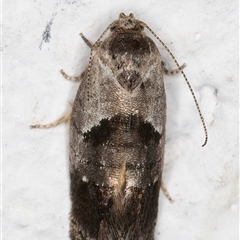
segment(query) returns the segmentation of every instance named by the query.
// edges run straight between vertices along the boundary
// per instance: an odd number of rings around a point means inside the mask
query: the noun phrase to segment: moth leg
[[[168,75],[175,75],[182,71],[187,65],[185,63],[179,68],[174,70],[170,70],[166,69],[164,65],[165,65],[163,61],[162,62],[162,67],[164,71],[165,74]]]
[[[83,78],[87,71],[88,70],[84,70],[79,76],[74,77],[70,76],[67,74],[61,69],[60,71],[63,76],[64,77],[68,80],[72,81],[76,82],[74,81],[79,81]],[[91,48],[91,49],[96,50],[100,43],[101,43],[100,41],[97,45],[95,44],[93,45],[81,32],[80,35],[85,43]]]
[[[91,48],[93,47],[93,43],[92,45],[89,40],[81,33],[79,34],[85,43]]]
[[[60,71],[63,76],[64,77],[68,80],[76,82],[74,81],[80,81],[84,76],[86,72],[86,70],[82,72],[79,76],[74,77],[70,76],[67,74],[61,69]],[[93,47],[93,46],[87,38],[81,33],[80,34],[80,35],[85,43],[91,48]]]
[[[71,115],[72,111],[72,107],[71,110],[69,112],[59,119],[53,122],[53,123],[41,125],[39,124],[34,125],[30,125],[30,128],[35,128],[46,129],[54,127],[60,124],[69,120],[70,120]],[[71,107],[74,105],[70,102],[68,102]]]
[[[82,33],[78,34],[81,36],[83,40],[91,49],[96,50],[101,43],[101,41],[96,42],[98,43],[92,44]]]
[[[60,71],[63,76],[64,77],[68,80],[75,82],[76,81],[80,81],[82,79],[86,72],[86,70],[85,70],[78,76],[74,77],[70,76],[67,74],[61,69]]]
[[[162,180],[161,181],[161,188],[164,194],[171,203],[173,203],[174,202],[167,190]]]

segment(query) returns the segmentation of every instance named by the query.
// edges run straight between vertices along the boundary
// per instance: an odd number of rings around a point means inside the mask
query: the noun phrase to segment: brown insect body
[[[154,230],[158,209],[158,200],[162,171],[165,140],[166,102],[163,78],[163,71],[160,54],[155,44],[144,32],[142,23],[135,19],[131,13],[128,17],[121,13],[119,19],[111,25],[111,34],[97,46],[95,54],[91,60],[89,70],[85,73],[74,102],[70,124],[70,162],[71,196],[72,205],[70,221],[70,236],[72,240],[83,239],[121,239],[136,240],[154,239]]]
[[[166,106],[166,100],[163,79],[163,74],[172,75],[181,72],[191,92],[205,132],[205,140],[202,146],[206,145],[208,138],[207,129],[197,101],[192,88],[183,71],[185,64],[181,66],[165,44],[151,29],[148,25],[134,18],[133,13],[128,16],[121,13],[118,20],[109,25],[93,46],[84,36],[80,34],[84,41],[91,47],[90,60],[88,67],[82,74],[77,77],[68,76],[62,69],[61,74],[70,81],[82,80],[71,111],[53,123],[43,125],[39,124],[31,125],[31,128],[51,128],[70,119],[70,172],[71,184],[70,188],[72,205],[70,220],[70,239],[78,240],[153,240],[158,208],[158,200],[160,185],[168,199],[172,201],[161,179],[163,164],[165,140]],[[144,32],[144,27],[148,29],[164,47],[171,56],[179,69],[170,71],[163,66],[160,54],[155,44]],[[111,33],[106,39],[100,42],[103,36],[110,29]],[[92,58],[93,50],[97,51]]]

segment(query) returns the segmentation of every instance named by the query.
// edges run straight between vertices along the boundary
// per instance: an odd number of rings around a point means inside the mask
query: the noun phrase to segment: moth
[[[121,12],[119,19],[110,24],[93,46],[81,33],[82,38],[91,47],[90,60],[87,68],[79,77],[71,77],[61,70],[63,76],[70,80],[81,80],[71,111],[64,117],[52,124],[44,125],[32,125],[36,128],[48,128],[70,119],[69,167],[71,184],[70,191],[72,205],[70,216],[70,239],[75,240],[118,240],[154,240],[154,230],[157,218],[159,192],[161,185],[164,157],[166,118],[166,99],[163,78],[165,74],[171,75],[182,72],[187,82],[183,69],[185,65],[180,66],[167,47],[145,23],[136,19],[133,14],[127,16]],[[163,45],[173,58],[178,68],[172,71],[167,70],[164,65],[159,51],[155,43],[145,32],[146,27]],[[205,134],[207,129],[193,93],[195,102],[204,126]],[[102,37],[110,30],[110,34],[102,41]]]

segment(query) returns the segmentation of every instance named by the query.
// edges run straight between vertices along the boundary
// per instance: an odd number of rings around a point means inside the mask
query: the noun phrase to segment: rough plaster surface
[[[159,216],[156,229],[156,239],[165,240],[238,240],[238,232],[238,118],[238,1],[187,0],[179,1],[173,0],[133,1],[129,0],[115,1],[106,0],[98,1],[85,0],[81,1],[58,0],[53,1],[41,0],[29,1],[4,0],[3,5],[3,98],[2,106],[3,118],[2,190],[3,194],[2,208],[3,228],[2,235],[4,240],[23,239],[51,240],[56,239],[68,239],[68,216],[70,210],[68,164],[68,125],[64,124],[49,130],[30,130],[29,125],[35,123],[49,123],[67,112],[69,108],[67,101],[73,101],[78,85],[63,79],[59,72],[62,67],[69,75],[77,75],[86,67],[89,55],[89,49],[78,35],[81,31],[94,43],[110,22],[118,18],[120,12],[128,13],[133,12],[137,18],[147,23],[173,52],[180,64],[187,63],[186,73],[194,89],[207,125],[209,134],[209,141],[207,147],[201,148],[204,138],[203,130],[192,98],[182,76],[164,77],[168,102],[167,139],[163,180],[175,202],[171,204],[161,192],[159,202]],[[163,57],[169,68],[175,68],[174,63],[163,48],[158,44]]]

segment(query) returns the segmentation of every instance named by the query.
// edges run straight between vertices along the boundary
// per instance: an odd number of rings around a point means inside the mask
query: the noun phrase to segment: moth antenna
[[[93,45],[90,52],[89,62],[87,72],[87,97],[89,101],[89,89],[90,73],[92,63],[92,59],[93,51],[99,44],[102,38],[106,33],[109,29],[118,23],[118,21],[115,21],[109,25],[103,32],[97,40]]]
[[[202,146],[203,147],[207,144],[208,138],[207,128],[202,114],[198,103],[193,90],[183,70],[181,70],[181,72],[186,82],[194,100],[196,107],[202,123],[205,135],[205,140]],[[139,21],[140,24],[149,30],[156,39],[160,42],[170,55],[179,69],[180,69],[180,66],[176,59],[172,53],[162,40],[160,39],[148,25],[143,22]]]

